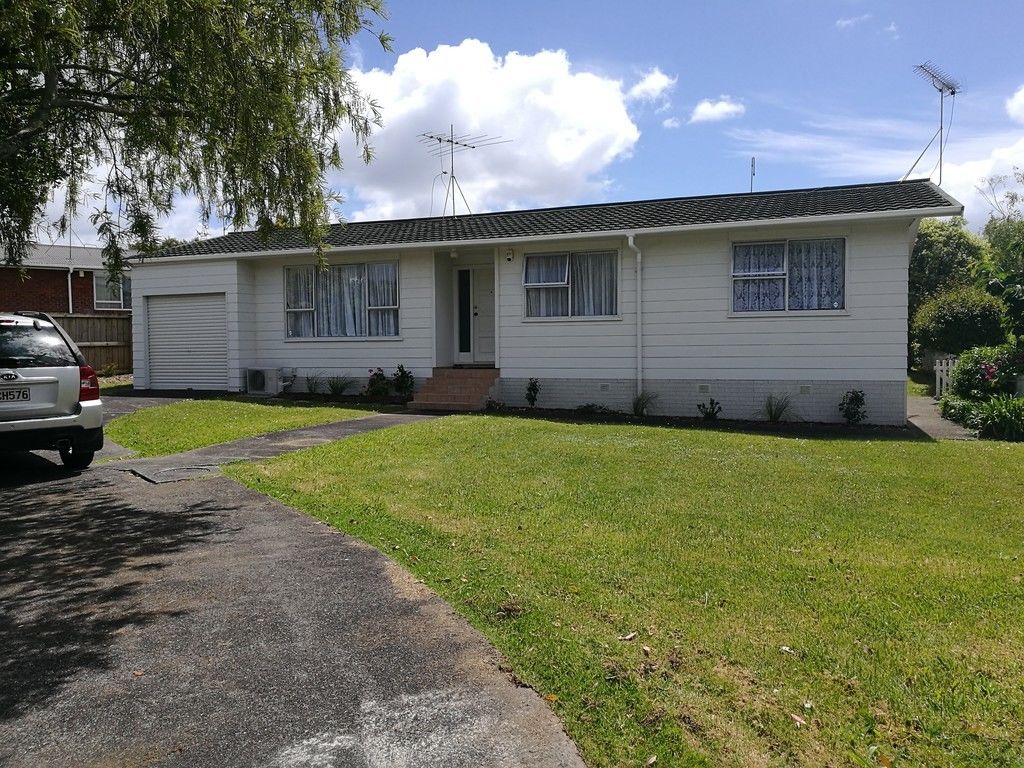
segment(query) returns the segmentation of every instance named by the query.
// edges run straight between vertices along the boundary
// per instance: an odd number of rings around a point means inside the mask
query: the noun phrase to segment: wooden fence
[[[132,371],[132,353],[131,316],[122,314],[100,315],[81,315],[53,314],[54,319],[63,327],[77,344],[91,366],[100,373],[127,373]]]
[[[937,358],[934,364],[935,378],[935,397],[942,397],[950,387],[950,374],[959,357],[951,355]]]

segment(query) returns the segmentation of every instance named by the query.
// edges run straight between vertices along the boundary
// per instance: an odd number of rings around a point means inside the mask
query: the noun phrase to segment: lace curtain
[[[845,305],[844,267],[845,255],[843,238],[822,240],[795,240],[789,242],[789,310],[842,309]]]
[[[841,309],[845,307],[845,286],[844,282],[845,242],[842,238],[814,240],[795,240],[785,243],[735,244],[733,251],[733,312],[745,312],[820,310]]]

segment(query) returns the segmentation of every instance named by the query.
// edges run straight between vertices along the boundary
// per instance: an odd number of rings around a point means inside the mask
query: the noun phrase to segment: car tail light
[[[96,400],[100,399],[100,392],[98,380],[95,370],[90,366],[84,365],[80,367],[80,385],[79,400],[80,402]]]

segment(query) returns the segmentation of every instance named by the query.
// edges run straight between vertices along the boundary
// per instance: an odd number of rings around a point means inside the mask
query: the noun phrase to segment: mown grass
[[[369,415],[371,411],[333,406],[314,406],[297,403],[277,403],[211,399],[207,400],[187,400],[140,410],[114,419],[105,428],[105,433],[111,440],[144,456],[161,456],[277,431],[338,421]]]
[[[1024,757],[1024,528],[1024,445],[794,438],[689,429],[573,424],[481,416],[447,418],[371,433],[259,463],[231,466],[231,475],[378,547],[425,580],[496,644],[519,677],[547,696],[591,766],[643,765],[653,755],[659,766],[1020,765]]]
[[[908,395],[913,396],[934,396],[935,380],[935,374],[932,372],[915,370],[908,373],[907,388]]]

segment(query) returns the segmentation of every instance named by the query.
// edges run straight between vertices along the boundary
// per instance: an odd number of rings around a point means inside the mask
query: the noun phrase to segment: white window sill
[[[751,319],[782,318],[789,319],[807,317],[815,318],[836,317],[849,317],[849,311],[845,309],[840,310],[796,310],[774,311],[728,312],[726,316],[730,318]]]
[[[343,337],[342,336],[336,337],[322,336],[324,337],[286,337],[282,340],[287,343],[328,343],[335,342],[354,343],[379,342],[400,342],[404,340],[402,336],[379,336],[371,337],[367,336]]]
[[[94,306],[94,311],[114,311],[118,312],[131,311],[131,307],[115,306]]]
[[[528,323],[554,323],[577,322],[619,322],[623,320],[622,316],[617,315],[615,316],[568,316],[546,317],[523,317],[521,322]]]

